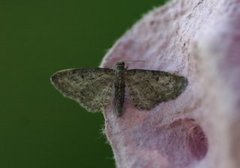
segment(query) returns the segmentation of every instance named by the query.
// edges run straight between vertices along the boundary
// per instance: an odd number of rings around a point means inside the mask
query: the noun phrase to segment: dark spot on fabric
[[[151,20],[153,21],[150,21],[150,24],[151,26],[155,24],[155,21]]]

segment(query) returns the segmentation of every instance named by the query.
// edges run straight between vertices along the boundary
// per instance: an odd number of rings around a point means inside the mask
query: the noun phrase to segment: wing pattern
[[[130,99],[131,99],[133,104],[139,109],[144,110],[149,110],[155,107],[159,103],[174,99],[182,93],[185,89],[188,83],[186,78],[172,74],[167,72],[159,71],[144,70],[132,69],[134,70],[129,70],[125,72],[125,80],[127,88],[129,92]]]
[[[113,96],[114,80],[114,71],[110,69],[104,68],[96,68],[92,69],[72,69],[60,71],[54,74],[51,78],[53,85],[65,96],[76,101],[85,108],[89,111],[93,112],[102,111],[110,101]]]

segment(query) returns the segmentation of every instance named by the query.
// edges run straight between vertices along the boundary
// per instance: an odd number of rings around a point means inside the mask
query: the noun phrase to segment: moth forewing
[[[110,102],[113,95],[114,78],[115,76],[113,70],[104,68],[99,68],[89,69],[85,68],[83,69],[72,69],[60,71],[54,74],[51,78],[51,80],[56,89],[60,91],[63,95],[73,100],[78,102],[78,103],[89,111],[94,112],[102,111]]]
[[[153,108],[158,104],[162,102],[165,102],[174,99],[180,95],[185,89],[187,85],[187,79],[181,76],[180,76],[166,72],[161,71],[143,70],[138,69],[134,69],[132,70],[128,70],[125,79],[126,85],[129,92],[130,100],[131,98],[133,105],[139,109],[145,110],[149,110]]]

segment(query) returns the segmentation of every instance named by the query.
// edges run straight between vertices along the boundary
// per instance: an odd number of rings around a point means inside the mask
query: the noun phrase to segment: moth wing
[[[65,96],[77,102],[89,111],[93,112],[102,111],[109,103],[113,95],[114,81],[114,71],[110,69],[102,68],[95,68],[93,69],[73,69],[65,70],[57,72],[51,77],[51,81],[55,88],[61,92]]]
[[[185,89],[188,84],[188,80],[184,77],[175,75],[167,72],[159,71],[144,70],[132,69],[134,70],[130,70],[126,71],[125,80],[129,93],[130,98],[135,107],[136,107],[141,110],[149,110],[153,108],[160,103],[163,102],[174,99],[180,95]]]

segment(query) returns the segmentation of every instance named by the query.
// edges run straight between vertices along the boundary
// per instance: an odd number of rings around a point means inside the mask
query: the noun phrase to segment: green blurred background
[[[55,0],[40,0],[36,1],[28,0],[0,0],[0,76],[1,74],[0,92],[0,168],[73,168],[77,167],[86,168],[95,168],[99,167],[110,168],[114,168],[115,166],[111,149],[107,143],[105,137],[101,133],[104,123],[101,113],[95,114],[88,113],[76,103],[70,100],[63,98],[51,85],[49,81],[50,75],[56,71],[62,69],[74,67],[94,67],[98,66],[105,53],[122,34],[129,28],[145,13],[154,7],[158,6],[164,2],[160,0],[123,0],[119,1],[105,0],[94,0],[90,1],[72,0],[59,1]]]

